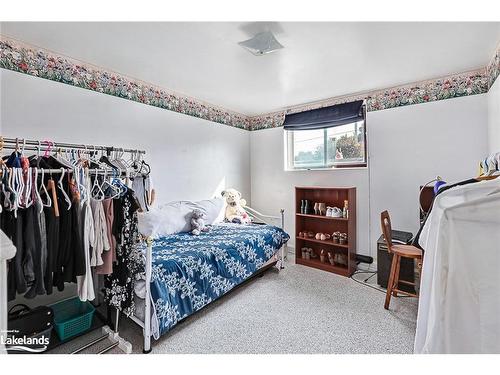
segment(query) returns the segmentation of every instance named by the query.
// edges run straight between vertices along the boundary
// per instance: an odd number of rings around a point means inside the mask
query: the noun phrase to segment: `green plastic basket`
[[[54,314],[54,327],[59,338],[63,341],[80,334],[90,329],[92,325],[93,317],[95,310],[94,306],[88,302],[81,302],[79,298],[75,297],[54,304],[50,306],[53,310]]]

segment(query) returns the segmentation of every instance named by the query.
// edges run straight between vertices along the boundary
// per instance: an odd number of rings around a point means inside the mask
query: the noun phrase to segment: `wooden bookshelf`
[[[345,276],[350,276],[355,272],[356,268],[356,187],[343,188],[323,187],[295,187],[295,201],[296,207],[295,224],[296,238],[295,253],[296,264],[308,266]],[[326,204],[326,206],[337,207],[341,209],[344,207],[344,200],[348,201],[349,214],[347,218],[337,218],[314,214],[315,212],[301,213],[301,200],[307,200],[311,202],[310,208],[312,209],[315,202],[321,202]],[[342,244],[334,243],[332,239],[328,240],[318,240],[314,238],[304,238],[299,236],[299,232],[327,233],[331,235],[336,231],[343,233],[347,233],[348,237],[347,244]],[[332,254],[339,253],[347,256],[347,265],[338,264],[332,265],[327,258],[325,263],[320,262],[320,253],[322,249]],[[302,258],[302,247],[311,248],[318,257],[309,259]]]

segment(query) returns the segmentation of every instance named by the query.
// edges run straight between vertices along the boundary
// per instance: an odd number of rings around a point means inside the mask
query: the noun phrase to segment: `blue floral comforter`
[[[266,225],[221,223],[211,227],[209,232],[196,236],[187,233],[165,236],[154,241],[152,249],[152,273],[151,292],[160,335],[168,331],[180,320],[190,315],[221,296],[251,276],[273,256],[289,238],[288,234],[278,227]]]

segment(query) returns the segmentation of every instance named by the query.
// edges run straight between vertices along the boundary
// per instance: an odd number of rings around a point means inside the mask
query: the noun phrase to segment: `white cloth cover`
[[[191,231],[191,225],[190,220],[194,209],[201,209],[205,214],[205,224],[209,225],[214,223],[223,213],[224,206],[222,198],[215,198],[211,199],[194,202],[190,201],[178,201],[165,204],[157,208],[153,208],[146,212],[138,213],[138,226],[139,232],[145,236],[156,238],[160,236]]]
[[[6,261],[14,257],[16,253],[16,248],[8,237],[1,229],[0,232],[0,354],[5,354],[6,352],[3,342],[5,342],[7,327],[7,318],[8,314],[7,303],[7,266]]]
[[[424,256],[414,351],[418,353],[500,353],[500,275],[498,271],[500,255],[500,182],[500,179],[475,183],[450,189],[437,196],[431,213],[423,229],[419,243],[425,250]]]

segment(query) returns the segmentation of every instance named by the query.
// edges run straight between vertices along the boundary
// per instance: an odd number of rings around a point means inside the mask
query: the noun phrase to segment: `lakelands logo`
[[[11,336],[7,336],[2,334],[0,337],[0,343],[3,344],[8,351],[22,351],[34,353],[38,353],[42,352],[46,350],[50,342],[50,338],[45,336],[31,337],[27,337],[26,335],[19,337]],[[6,332],[9,333],[9,331]]]

